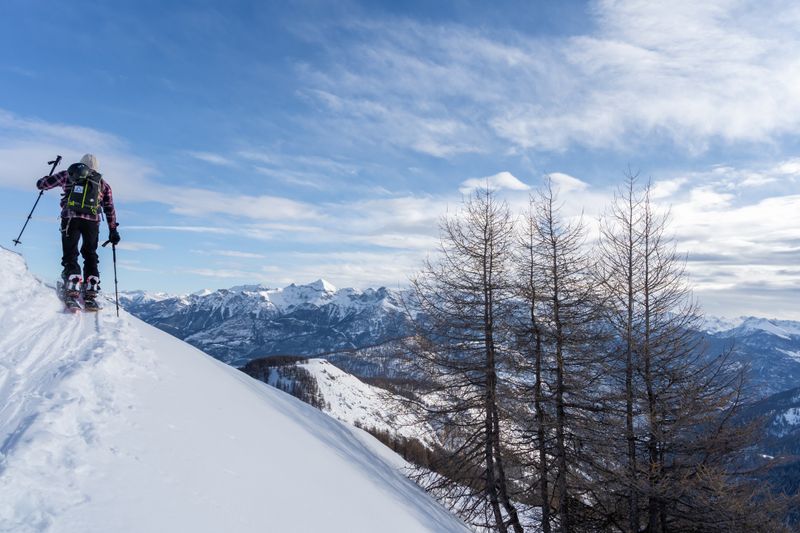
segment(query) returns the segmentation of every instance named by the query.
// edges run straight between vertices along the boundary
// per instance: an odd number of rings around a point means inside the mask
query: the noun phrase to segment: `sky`
[[[591,230],[628,171],[652,181],[658,205],[671,211],[671,231],[684,254],[695,294],[708,313],[725,316],[748,315],[800,319],[800,28],[800,4],[793,1],[634,1],[556,2],[443,0],[436,2],[81,1],[3,0],[0,15],[7,23],[0,37],[0,190],[6,207],[0,215],[0,239],[10,248],[36,198],[35,180],[50,171],[46,161],[62,154],[65,167],[89,151],[98,157],[104,177],[113,188],[123,240],[117,252],[120,288],[180,293],[254,282],[276,287],[324,278],[338,287],[403,287],[437,246],[440,217],[456,212],[464,196],[477,186],[489,184],[517,210],[549,174],[559,187],[565,216],[582,216]],[[50,280],[60,273],[57,191],[44,195],[17,249],[35,273]],[[101,273],[108,291],[112,276],[110,251],[101,251]]]

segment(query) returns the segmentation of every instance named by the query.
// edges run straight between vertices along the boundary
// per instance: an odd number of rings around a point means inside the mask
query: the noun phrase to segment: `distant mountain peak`
[[[324,279],[321,278],[309,284],[308,286],[322,292],[330,292],[332,293],[337,291],[337,288],[335,286]]]
[[[146,321],[201,348],[225,362],[240,365],[254,358],[277,354],[293,354],[312,355],[339,350],[347,351],[376,345],[404,336],[409,329],[408,319],[401,305],[402,292],[390,289],[338,289],[324,278],[308,284],[292,284],[283,288],[271,288],[261,285],[244,285],[186,296],[157,300],[130,293],[121,294],[121,302],[124,307]]]
[[[800,336],[800,322],[788,320],[770,319],[752,316],[742,316],[734,318],[707,316],[705,319],[704,330],[711,334],[724,334],[740,332],[753,332],[758,331],[784,338],[788,338],[794,336]]]
[[[800,322],[784,320],[770,319],[754,317],[747,317],[739,327],[749,331],[759,330],[783,338],[789,338],[793,336],[800,336]]]
[[[191,293],[192,296],[206,296],[213,293],[215,291],[213,290],[208,288],[205,288],[200,290]]]
[[[233,292],[257,292],[269,290],[271,289],[265,285],[261,284],[247,284],[243,285],[232,286],[226,290]],[[206,296],[213,293],[219,291],[209,291],[199,296]],[[220,289],[225,291],[226,289]]]

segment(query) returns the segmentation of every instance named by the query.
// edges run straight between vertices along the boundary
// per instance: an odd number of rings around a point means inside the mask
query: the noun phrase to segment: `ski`
[[[83,310],[87,312],[97,312],[101,310],[103,308],[95,301],[97,300],[84,300],[84,305]]]
[[[74,314],[78,313],[83,310],[81,303],[78,296],[68,296],[65,285],[64,285],[63,281],[58,281],[56,287],[57,296],[65,304],[64,312]]]

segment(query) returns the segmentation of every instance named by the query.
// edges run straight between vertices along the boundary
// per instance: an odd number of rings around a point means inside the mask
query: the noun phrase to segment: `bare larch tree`
[[[602,352],[596,348],[602,336],[584,228],[580,221],[567,222],[561,213],[553,183],[548,178],[543,188],[532,200],[523,222],[516,266],[518,274],[518,297],[527,311],[528,325],[526,339],[531,348],[527,350],[529,367],[534,375],[531,410],[535,418],[536,462],[538,466],[537,491],[543,506],[541,529],[550,531],[549,480],[553,479],[554,522],[560,532],[572,531],[585,521],[587,491],[586,476],[593,462],[588,448],[596,440],[594,433],[600,408],[598,403]],[[583,507],[580,516],[572,511]]]
[[[509,528],[518,533],[523,531],[512,497],[503,457],[503,409],[498,391],[498,377],[504,362],[512,295],[508,269],[513,239],[512,219],[507,205],[496,198],[493,191],[483,188],[465,199],[461,212],[442,220],[440,252],[435,261],[427,261],[422,271],[412,280],[413,306],[419,314],[416,360],[430,387],[425,407],[434,424],[448,427],[448,440],[444,445],[449,462],[443,469],[448,475],[437,477],[428,487],[453,504],[476,525],[506,532]]]
[[[711,356],[703,349],[702,314],[692,297],[685,270],[685,260],[677,253],[674,239],[667,235],[668,214],[657,213],[651,200],[649,184],[639,187],[636,176],[630,173],[602,222],[597,269],[598,283],[603,289],[606,320],[616,339],[609,376],[622,386],[620,393],[610,397],[618,403],[625,444],[617,447],[626,453],[608,457],[608,463],[620,465],[617,474],[605,478],[608,498],[622,497],[626,500],[623,522],[627,531],[655,533],[671,531],[746,531],[757,522],[781,529],[778,521],[756,510],[753,490],[749,494],[739,470],[746,449],[753,439],[752,427],[733,423],[742,403],[743,369],[730,364],[727,353]],[[613,501],[606,508],[615,509]]]

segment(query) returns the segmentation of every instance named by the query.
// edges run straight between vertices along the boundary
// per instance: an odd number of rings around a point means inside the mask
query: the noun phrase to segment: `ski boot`
[[[77,312],[81,310],[81,305],[79,300],[81,292],[81,276],[77,274],[74,274],[67,277],[64,282],[64,301],[67,311],[73,312]]]
[[[100,290],[100,279],[96,276],[88,276],[88,277],[84,286],[84,310],[93,312],[102,309],[96,299]]]

